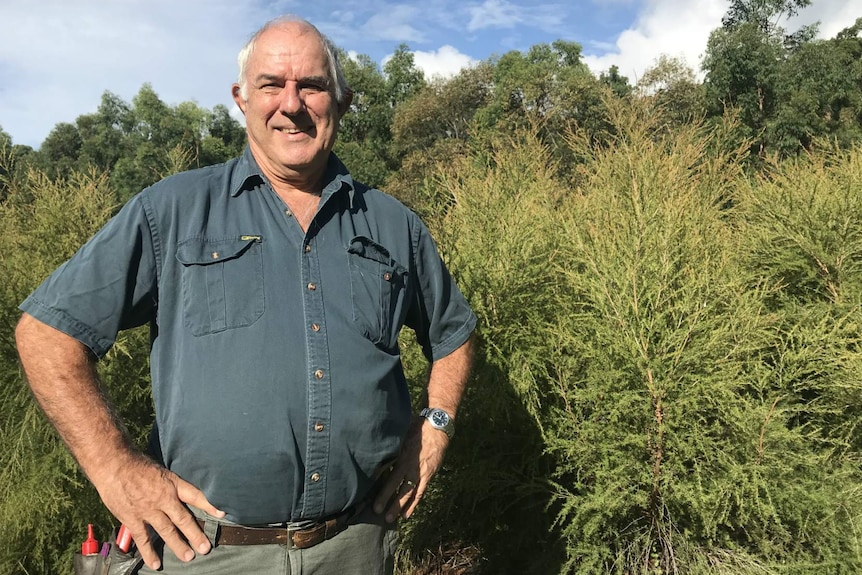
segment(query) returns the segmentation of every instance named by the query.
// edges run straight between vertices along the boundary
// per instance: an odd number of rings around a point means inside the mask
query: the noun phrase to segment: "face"
[[[246,68],[246,81],[247,99],[243,99],[238,84],[233,85],[234,100],[245,115],[248,139],[252,153],[266,176],[272,180],[301,185],[316,185],[324,173],[329,154],[334,144],[341,114],[334,96],[334,79],[330,78],[326,59],[321,40],[315,32],[298,23],[290,23],[264,31],[256,42]]]

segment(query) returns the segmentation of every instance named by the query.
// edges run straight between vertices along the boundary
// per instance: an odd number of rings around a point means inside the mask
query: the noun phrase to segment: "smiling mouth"
[[[283,133],[290,134],[299,134],[304,132],[307,131],[299,128],[275,128],[275,130]]]

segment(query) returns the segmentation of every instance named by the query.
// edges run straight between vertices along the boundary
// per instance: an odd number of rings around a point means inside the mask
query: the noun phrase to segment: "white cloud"
[[[710,32],[720,26],[720,21],[729,6],[728,0],[701,0],[694,2],[687,0],[649,0],[633,27],[624,31],[618,36],[614,50],[600,55],[585,55],[584,62],[596,73],[607,70],[613,65],[618,66],[621,74],[627,76],[631,83],[635,83],[640,76],[655,63],[661,54],[682,59],[695,71],[699,71],[701,57],[704,53]]]
[[[557,4],[541,4],[537,2],[530,3],[526,6],[521,6],[507,0],[486,0],[480,5],[473,5],[466,7],[466,13],[471,17],[466,27],[470,33],[488,29],[516,29],[522,27],[528,27],[537,29],[547,33],[563,34],[566,30],[561,21],[561,15],[568,11],[565,6]]]
[[[807,25],[819,21],[818,37],[826,39],[835,37],[836,34],[845,28],[852,26],[857,18],[862,17],[862,3],[858,0],[817,0],[795,17],[785,23],[785,27],[790,31],[794,31],[803,25]]]
[[[497,28],[513,28],[524,20],[523,9],[505,0],[485,0],[482,5],[469,7],[468,10],[471,16],[471,19],[468,25],[468,30],[472,32],[480,29],[496,27]]]
[[[726,0],[647,0],[634,25],[618,35],[614,48],[601,48],[598,55],[586,55],[583,60],[597,74],[615,65],[633,84],[648,69],[654,65],[661,54],[680,58],[701,77],[700,66],[710,32],[721,26],[721,19],[731,4]],[[862,16],[862,7],[859,0],[818,0],[791,20],[779,23],[789,31],[794,31],[803,25],[820,20],[819,38],[831,38],[842,29],[852,25],[857,17]]]
[[[420,14],[418,8],[406,5],[397,5],[395,6],[388,6],[383,10],[371,16],[362,28],[365,33],[377,39],[399,42],[424,42],[425,36],[410,23]]]
[[[211,107],[219,103],[231,107],[230,86],[235,78],[235,55],[247,37],[265,18],[258,12],[226,0],[195,0],[179,3],[168,0],[127,0],[123,2],[103,2],[96,0],[42,0],[38,11],[26,0],[8,0],[0,5],[0,122],[16,143],[38,147],[51,129],[59,122],[73,122],[79,115],[96,111],[103,91],[110,90],[128,102],[147,81],[165,102],[172,104],[197,98],[200,106]]]
[[[426,79],[443,78],[449,78],[456,75],[463,69],[478,62],[469,56],[460,52],[452,46],[448,45],[444,45],[436,51],[413,51],[415,65],[424,72]]]

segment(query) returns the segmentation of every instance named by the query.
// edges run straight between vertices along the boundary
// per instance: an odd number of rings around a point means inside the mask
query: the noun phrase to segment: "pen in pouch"
[[[116,540],[116,543],[118,547],[123,553],[127,553],[131,547],[132,541],[132,537],[130,532],[125,525],[121,524],[119,528]]]

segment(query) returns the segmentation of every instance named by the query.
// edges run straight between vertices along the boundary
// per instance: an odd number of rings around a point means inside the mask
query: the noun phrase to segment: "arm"
[[[95,359],[90,351],[77,340],[37,320],[24,313],[16,329],[18,351],[31,389],[37,401],[68,447],[110,511],[131,531],[136,544],[148,566],[156,570],[160,563],[147,527],[152,527],[178,557],[187,561],[195,556],[186,539],[199,553],[206,553],[211,549],[208,540],[183,504],[188,503],[216,516],[224,515],[209,503],[202,492],[148,458],[133,446],[123,426],[103,392],[96,372]]]
[[[386,511],[386,520],[393,523],[399,514],[406,519],[411,516],[426,490],[429,483],[442,463],[450,439],[443,431],[436,429],[423,417],[415,420],[410,429],[390,475],[375,499],[374,509],[377,514]],[[474,336],[472,334],[467,341],[447,356],[439,359],[432,364],[427,390],[428,406],[443,409],[454,419],[466,386],[472,365]],[[409,485],[401,485],[407,479],[416,485],[408,490]]]

